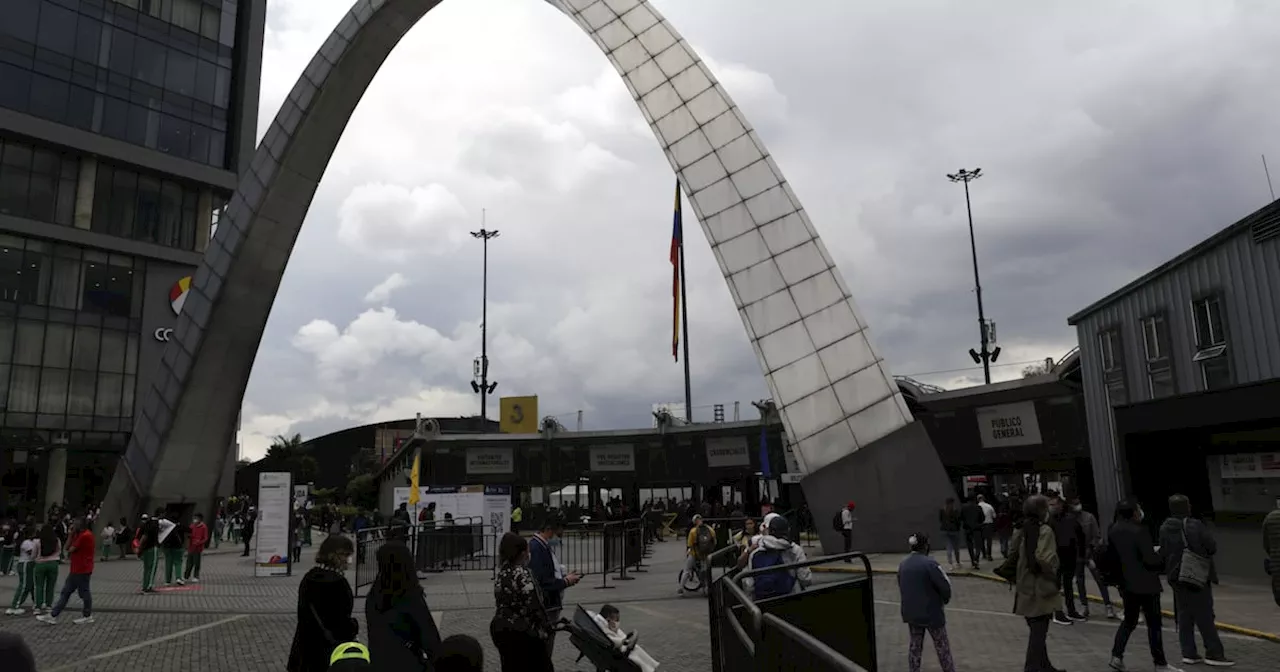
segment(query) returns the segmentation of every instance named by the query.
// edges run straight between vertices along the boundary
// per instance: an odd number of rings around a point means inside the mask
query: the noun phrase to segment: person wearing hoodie
[[[209,529],[204,522],[202,514],[195,512],[190,529],[190,533],[187,548],[187,554],[183,580],[199,584],[203,552],[208,544],[210,537]]]
[[[1168,499],[1170,515],[1162,524],[1159,531],[1159,553],[1163,560],[1167,580],[1173,592],[1175,617],[1183,664],[1204,664],[1217,667],[1228,667],[1235,664],[1226,658],[1224,646],[1215,624],[1214,604],[1212,586],[1219,581],[1213,559],[1217,551],[1216,541],[1208,527],[1201,521],[1191,517],[1191,503],[1185,495],[1175,494]],[[1184,550],[1189,550],[1193,553],[1209,560],[1209,574],[1203,588],[1179,581]],[[1199,655],[1195,638],[1196,629],[1200,632],[1204,642],[1205,656]]]
[[[901,615],[910,632],[908,655],[908,672],[921,672],[924,638],[926,631],[932,639],[942,672],[957,672],[949,644],[944,608],[952,596],[951,583],[945,572],[936,560],[931,557],[928,537],[921,532],[911,536],[908,541],[912,552],[900,564],[897,575],[900,592]]]
[[[1085,532],[1075,512],[1066,507],[1062,499],[1056,496],[1050,499],[1051,524],[1054,528],[1059,563],[1058,578],[1059,587],[1064,595],[1064,610],[1059,610],[1054,616],[1054,623],[1061,625],[1071,625],[1086,618],[1078,612],[1075,597],[1074,583],[1078,564],[1084,561],[1086,546]]]
[[[799,545],[789,540],[789,523],[783,516],[769,517],[762,534],[749,553],[747,564],[750,570],[759,570],[806,561],[806,555]],[[794,570],[765,572],[743,579],[743,586],[757,601],[801,591],[812,583],[812,573],[808,567],[802,567]]]

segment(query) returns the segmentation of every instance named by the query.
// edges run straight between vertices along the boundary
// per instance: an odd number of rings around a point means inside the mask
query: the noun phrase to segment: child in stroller
[[[557,628],[569,632],[570,641],[580,652],[579,661],[585,657],[600,672],[653,672],[660,664],[637,645],[637,633],[624,633],[618,625],[619,611],[615,607],[605,605],[598,614],[585,610],[580,604],[576,609],[572,621],[563,618]]]

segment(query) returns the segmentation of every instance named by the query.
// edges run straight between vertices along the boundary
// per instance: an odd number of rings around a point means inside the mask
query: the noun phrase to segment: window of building
[[[1098,335],[1099,353],[1099,359],[1103,374],[1104,383],[1107,387],[1110,400],[1113,405],[1127,403],[1128,397],[1125,381],[1123,346],[1121,331],[1117,328],[1102,330]]]
[[[195,205],[199,199],[199,190],[175,181],[106,164],[99,164],[93,216],[91,226],[92,230],[185,250],[194,250],[197,221]]]
[[[71,225],[74,214],[74,203],[79,160],[73,155],[63,155],[47,149],[7,139],[0,141],[0,213],[56,224]]]
[[[1192,302],[1192,311],[1196,349],[1192,361],[1199,367],[1201,380],[1205,390],[1221,389],[1232,385],[1232,378],[1221,301],[1218,296],[1209,296]]]
[[[1149,395],[1152,400],[1173,395],[1176,391],[1175,379],[1173,374],[1172,361],[1169,355],[1169,335],[1167,322],[1164,314],[1156,314],[1143,318],[1140,322],[1143,339],[1143,344]]]
[[[39,27],[36,39],[38,45],[42,48],[70,56],[75,53],[76,26],[77,16],[75,12],[47,1],[41,5],[39,19]]]

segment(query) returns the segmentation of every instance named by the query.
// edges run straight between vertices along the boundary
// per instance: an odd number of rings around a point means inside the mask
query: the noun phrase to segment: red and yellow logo
[[[186,276],[175,282],[171,288],[169,296],[171,302],[171,306],[175,315],[180,314],[188,294],[192,280],[192,276]]]

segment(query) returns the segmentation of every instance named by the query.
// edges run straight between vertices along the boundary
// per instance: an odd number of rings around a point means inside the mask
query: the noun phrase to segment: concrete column
[[[206,251],[208,242],[211,237],[212,211],[212,192],[208,189],[202,189],[199,194],[197,208],[197,213],[195,251],[202,253]]]
[[[91,226],[96,180],[96,171],[98,164],[95,156],[82,156],[80,163],[80,168],[76,194],[73,222],[75,228],[89,230]]]
[[[65,482],[68,456],[66,447],[58,447],[50,450],[48,456],[48,465],[45,480],[45,509],[54,504],[62,505],[65,494]]]

